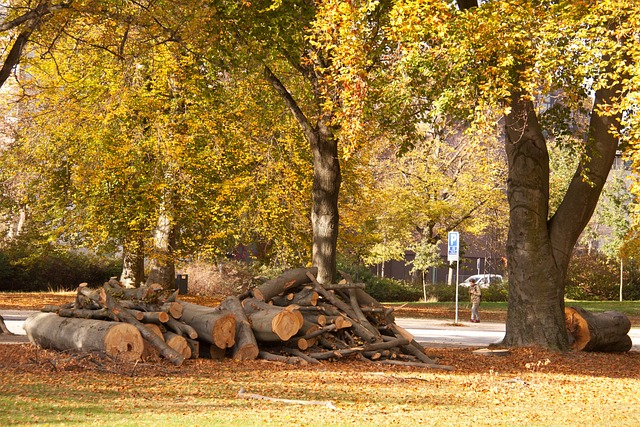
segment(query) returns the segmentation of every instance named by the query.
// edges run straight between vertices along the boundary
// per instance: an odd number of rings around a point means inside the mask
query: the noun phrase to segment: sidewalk
[[[463,347],[467,346],[472,347],[486,347],[494,343],[500,342],[503,338],[505,334],[505,323],[489,322],[473,323],[466,321],[459,321],[457,325],[453,324],[455,319],[398,318],[396,318],[396,323],[414,336],[416,341],[427,347],[444,346]]]
[[[454,325],[454,319],[410,318],[396,318],[396,324],[406,330],[415,337],[416,341],[427,347],[486,347],[491,344],[500,342],[505,334],[505,323],[491,322],[471,323],[467,321],[459,321],[458,325]],[[8,335],[0,334],[0,344],[7,343],[24,343],[29,342],[22,326],[26,318],[36,311],[6,310],[0,310],[0,314],[4,319],[9,330],[17,335]],[[640,351],[640,328],[632,327],[629,333],[633,344],[631,351]]]

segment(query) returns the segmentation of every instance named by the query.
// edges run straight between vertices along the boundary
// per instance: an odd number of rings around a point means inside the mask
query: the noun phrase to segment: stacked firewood
[[[347,274],[343,273],[344,280],[337,284],[322,285],[316,281],[316,268],[290,270],[240,295],[226,298],[219,306],[214,308],[178,301],[176,292],[170,293],[156,286],[125,289],[114,279],[95,291],[84,285],[79,286],[75,302],[61,307],[47,307],[27,320],[24,327],[31,341],[39,346],[63,350],[103,351],[118,357],[137,359],[156,353],[178,365],[188,358],[200,357],[217,358],[230,357],[237,360],[265,359],[294,363],[319,363],[323,360],[333,360],[352,355],[371,362],[420,366],[448,369],[437,364],[426,355],[424,349],[411,335],[396,324],[391,309],[385,307],[364,291],[364,285],[353,282]]]

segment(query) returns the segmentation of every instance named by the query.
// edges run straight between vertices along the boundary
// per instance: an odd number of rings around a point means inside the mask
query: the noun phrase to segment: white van
[[[500,283],[503,279],[501,275],[493,274],[479,274],[468,277],[465,281],[460,283],[459,286],[463,286],[467,287],[470,286],[470,279],[474,279],[477,285],[478,285],[482,288],[488,288],[491,283]]]

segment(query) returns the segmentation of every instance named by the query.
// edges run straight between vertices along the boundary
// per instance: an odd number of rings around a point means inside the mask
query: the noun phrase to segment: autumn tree
[[[419,37],[407,37],[408,46],[423,56],[410,58],[423,67],[420,72],[423,82],[429,83],[424,73],[442,72],[437,81],[448,83],[440,88],[442,96],[434,97],[438,106],[454,114],[465,114],[470,120],[486,117],[485,111],[503,112],[505,148],[508,161],[508,194],[510,217],[507,251],[510,291],[505,346],[541,345],[558,349],[568,348],[564,316],[564,280],[573,248],[593,212],[621,140],[625,139],[623,111],[632,104],[635,77],[629,65],[637,52],[630,48],[637,43],[638,6],[616,1],[588,2],[537,2],[508,0],[491,2],[459,1],[458,8],[448,7],[445,2],[407,2],[398,8],[398,29],[409,30]],[[549,206],[549,169],[548,141],[555,136],[553,129],[543,127],[539,118],[542,102],[558,94],[562,95],[554,101],[568,113],[561,116],[567,130],[582,133],[578,166],[557,209],[552,215]],[[577,129],[571,115],[587,103],[590,120],[584,128]]]
[[[403,150],[401,145],[388,143],[385,147],[386,156],[381,156],[375,160],[376,181],[372,195],[375,202],[378,240],[364,259],[374,264],[393,259],[403,260],[405,252],[409,250],[415,252],[414,270],[424,270],[441,265],[440,246],[445,239],[448,231],[457,230],[469,235],[477,235],[487,232],[489,226],[494,220],[494,214],[504,206],[504,177],[506,170],[505,158],[499,151],[496,128],[488,129],[482,138],[483,144],[479,144],[473,135],[465,135],[464,126],[443,119],[427,124],[425,116],[418,139],[407,149]],[[495,143],[488,142],[492,137]]]
[[[308,144],[313,160],[313,178],[311,220],[313,233],[312,263],[319,268],[318,280],[323,283],[332,282],[336,272],[336,252],[339,222],[338,201],[342,181],[341,162],[347,160],[362,140],[361,130],[363,105],[367,98],[367,82],[371,69],[381,66],[379,59],[382,49],[381,34],[389,4],[385,2],[359,1],[355,2],[327,1],[300,2],[283,0],[246,3],[232,10],[228,15],[235,18],[235,30],[242,47],[250,59],[249,66],[260,71],[295,119]]]

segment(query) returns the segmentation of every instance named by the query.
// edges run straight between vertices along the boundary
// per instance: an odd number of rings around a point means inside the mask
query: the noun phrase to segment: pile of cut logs
[[[154,285],[131,289],[123,288],[117,280],[111,280],[99,289],[91,289],[85,284],[80,285],[74,302],[63,306],[48,306],[25,321],[25,329],[31,342],[41,347],[62,350],[98,351],[127,360],[149,359],[153,355],[159,355],[178,366],[187,358],[205,357],[218,359],[228,357],[238,360],[264,359],[295,363],[318,363],[322,360],[333,360],[352,355],[371,362],[445,369],[450,367],[438,365],[426,355],[424,349],[411,335],[396,324],[391,309],[385,307],[364,291],[364,285],[354,282],[343,272],[344,280],[337,284],[322,285],[316,281],[316,268],[298,268],[286,272],[238,296],[227,297],[218,307],[207,307],[177,300],[177,292],[170,292]]]

